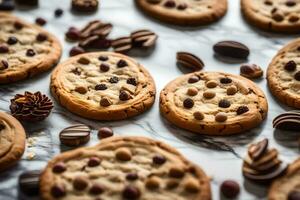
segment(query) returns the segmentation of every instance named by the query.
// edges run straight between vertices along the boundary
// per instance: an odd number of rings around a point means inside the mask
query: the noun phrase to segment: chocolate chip
[[[216,95],[216,93],[212,91],[206,91],[203,93],[203,97],[207,99],[211,99],[215,97]]]
[[[105,188],[100,184],[95,183],[97,184],[93,184],[90,189],[89,192],[90,194],[94,195],[98,195],[103,193]]]
[[[76,69],[73,69],[70,71],[76,75],[81,75],[81,73],[78,68],[74,68]]]
[[[95,86],[95,90],[106,90],[107,88],[106,84],[98,84]]]
[[[260,159],[264,155],[265,155],[266,152],[268,148],[269,143],[268,139],[265,138],[265,139],[254,144],[251,144],[249,148],[248,149],[248,154],[250,158],[254,161],[256,161]]]
[[[84,177],[79,176],[77,177],[73,180],[73,185],[74,189],[81,191],[85,189],[88,185],[88,180]]]
[[[179,10],[184,10],[188,7],[186,3],[182,3],[178,5],[177,8]]]
[[[175,178],[182,178],[184,176],[184,172],[181,168],[177,167],[171,167],[169,171],[169,176]]]
[[[79,12],[93,12],[97,10],[98,8],[98,4],[99,4],[98,0],[72,0],[72,10]]]
[[[109,59],[108,56],[99,56],[98,60],[99,59],[101,61],[107,61]]]
[[[296,5],[296,4],[295,0],[287,0],[285,4],[287,5],[285,6],[292,7]]]
[[[75,91],[81,94],[83,94],[87,93],[88,90],[86,90],[88,89],[82,86],[77,86],[75,89]]]
[[[192,108],[194,105],[194,101],[190,98],[186,98],[183,103],[183,106],[186,108]]]
[[[164,6],[169,8],[173,8],[177,5],[176,4],[174,0],[167,0],[164,4]]]
[[[241,43],[233,41],[221,41],[223,42],[219,42],[213,46],[213,49],[216,54],[225,57],[227,57],[239,59],[247,59],[250,53],[250,51],[248,47]]]
[[[101,71],[105,72],[109,71],[110,67],[109,65],[105,63],[101,63],[100,68]]]
[[[126,148],[119,148],[118,150],[117,148],[116,154],[116,158],[121,161],[130,161],[132,157],[132,154],[130,150]]]
[[[242,66],[241,64],[240,71],[240,75],[250,79],[259,78],[262,76],[263,76],[263,70],[258,65],[254,64],[243,64]]]
[[[108,98],[104,97],[100,100],[100,105],[104,107],[107,107],[111,105],[112,103]]]
[[[51,195],[56,198],[60,198],[66,195],[66,193],[65,186],[63,185],[55,185],[51,187]]]
[[[155,155],[152,160],[154,164],[161,165],[165,163],[166,162],[166,158],[164,156],[160,155]]]
[[[283,14],[277,11],[275,11],[272,15],[272,17],[275,21],[280,22],[284,20],[284,18]]]
[[[273,127],[277,129],[285,130],[290,131],[296,131],[300,130],[300,113],[296,112],[286,112],[277,116],[273,121]]]
[[[67,39],[74,41],[76,41],[80,39],[80,34],[81,34],[79,30],[78,29],[74,27],[70,27],[66,33],[65,35]]]
[[[15,6],[14,1],[12,0],[4,0],[0,1],[0,11],[10,11],[14,10]]]
[[[128,66],[128,63],[124,60],[122,59],[118,61],[117,66],[120,68]]]
[[[199,77],[195,76],[193,76],[188,79],[188,83],[190,83],[190,84],[198,82],[200,80]]]
[[[196,111],[198,112],[194,112],[193,115],[195,119],[199,120],[203,120],[204,118],[204,114],[202,112]]]
[[[110,78],[109,81],[111,83],[118,83],[119,82],[119,78],[115,76],[114,76]]]
[[[228,108],[232,105],[231,104],[228,100],[224,99],[223,99],[221,100],[220,100],[218,105],[220,106],[218,107],[224,108]]]
[[[90,136],[91,128],[84,124],[74,124],[76,125],[72,125],[62,130],[59,134],[59,138],[61,143],[67,146],[72,146],[70,147],[82,145],[86,143],[90,140]]]
[[[83,48],[76,46],[74,47],[72,47],[69,53],[70,56],[74,56],[85,53],[85,50]]]
[[[122,101],[126,101],[130,99],[130,95],[127,91],[123,90],[121,90],[119,95],[119,99]]]
[[[7,44],[12,45],[16,44],[18,41],[18,39],[16,37],[12,36],[10,36],[7,41]]]
[[[48,22],[46,20],[40,17],[38,17],[37,19],[36,17],[35,23],[41,26],[43,26]]]
[[[46,41],[48,38],[48,36],[47,35],[43,33],[40,33],[36,36],[36,40],[40,42]]]
[[[36,54],[34,50],[32,49],[28,49],[26,52],[26,56],[31,57],[35,56]]]
[[[237,112],[237,115],[241,115],[249,111],[249,108],[246,106],[242,106],[238,107],[238,108],[236,112]]]
[[[57,8],[54,12],[55,17],[61,17],[63,14],[63,10],[61,8]]]
[[[228,118],[226,114],[227,113],[222,112],[218,113],[215,117],[215,120],[218,122],[225,122]]]
[[[132,181],[139,179],[138,178],[138,174],[134,173],[130,173],[126,175],[126,179]]]
[[[186,52],[177,52],[176,56],[177,62],[179,65],[193,71],[197,71],[202,70],[205,65],[203,61],[200,58],[193,54]]]
[[[91,157],[88,162],[88,166],[91,167],[95,167],[100,165],[101,161],[102,160],[97,157]]]
[[[294,78],[298,81],[300,81],[300,71],[298,71],[294,76]]]
[[[122,196],[126,199],[135,200],[133,199],[138,199],[140,196],[140,191],[137,187],[133,186],[126,186],[123,191]]]
[[[53,166],[52,171],[55,173],[61,173],[65,171],[66,170],[66,166],[65,163],[61,162],[58,162],[60,163],[57,163]]]
[[[284,67],[285,70],[290,71],[294,71],[296,69],[297,65],[292,59],[291,61],[287,62]]]
[[[235,181],[231,180],[227,180],[223,182],[221,186],[221,191],[223,195],[227,198],[236,198],[238,195],[240,191],[240,187],[238,183]]]
[[[232,83],[232,79],[225,77],[220,79],[220,83],[224,84],[228,84]]]
[[[100,139],[109,138],[107,137],[112,137],[113,135],[114,134],[112,129],[108,127],[103,127],[99,129],[98,132],[98,138]]]
[[[238,90],[236,86],[233,85],[233,86],[228,87],[226,92],[228,96],[229,95],[235,95],[236,94]]]
[[[211,80],[206,83],[206,87],[211,88],[213,88],[217,87],[218,83],[214,80]]]
[[[37,196],[39,193],[39,178],[41,171],[39,170],[33,170],[29,171],[26,171],[22,173],[19,177],[18,183],[19,185],[20,190],[25,194],[29,196]]]
[[[288,195],[288,199],[286,200],[300,200],[300,191],[291,191]]]
[[[1,60],[0,65],[0,70],[4,70],[8,68],[9,66],[8,62],[5,60]]]
[[[18,30],[21,30],[23,27],[24,26],[21,22],[17,21],[14,23],[14,28]]]
[[[9,50],[8,46],[7,46],[3,44],[1,44],[0,47],[0,53],[8,53],[9,51]]]
[[[90,60],[86,57],[81,57],[76,61],[81,64],[86,65],[90,63]]]
[[[151,177],[145,181],[145,184],[146,188],[151,189],[149,190],[154,190],[159,188],[161,180],[157,177],[153,176]]]
[[[137,84],[137,82],[135,78],[128,78],[127,80],[127,84],[130,84],[136,86]]]

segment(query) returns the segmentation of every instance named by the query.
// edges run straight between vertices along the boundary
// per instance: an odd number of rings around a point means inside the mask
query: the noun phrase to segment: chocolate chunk
[[[73,27],[70,27],[66,33],[65,35],[67,39],[71,40],[72,41],[76,41],[80,39],[80,32],[77,28]]]
[[[88,90],[86,87],[81,86],[77,86],[75,89],[75,91],[81,94],[85,94],[89,91]]]
[[[248,153],[251,158],[251,159],[256,160],[260,159],[266,152],[266,151],[268,147],[268,139],[263,139],[263,140],[257,143],[250,146],[248,150]]]
[[[183,105],[184,107],[189,109],[193,107],[194,105],[194,101],[190,98],[186,98],[183,103]]]
[[[128,78],[127,80],[127,84],[130,84],[136,86],[137,84],[137,82],[135,78]]]
[[[113,135],[114,134],[112,129],[108,127],[103,127],[99,129],[98,132],[98,138],[100,139],[109,138],[107,137],[112,137]]]
[[[36,36],[36,40],[40,42],[46,41],[48,38],[48,36],[44,33],[40,33]]]
[[[131,51],[132,45],[132,41],[131,37],[120,37],[122,38],[118,38],[114,40],[113,40],[111,44],[114,49],[115,52],[121,53],[125,53],[129,51],[130,49]]]
[[[101,63],[100,68],[100,69],[102,72],[106,72],[109,71],[110,67],[109,65],[105,63]]]
[[[111,45],[111,40],[107,39],[102,39],[100,36],[96,35],[95,36],[91,36],[82,40],[79,42],[79,46],[85,49],[93,49],[91,50],[98,49],[106,49],[110,47]]]
[[[215,116],[215,120],[218,122],[225,122],[228,118],[226,114],[226,113],[221,112],[219,113]]]
[[[243,44],[235,41],[221,41],[223,42],[219,42],[213,46],[213,49],[216,54],[224,57],[228,57],[238,59],[247,59],[248,55],[249,57],[250,52],[249,48]]]
[[[223,99],[221,100],[220,100],[218,105],[220,106],[218,107],[224,108],[228,108],[232,105],[231,104],[228,100],[224,99]]]
[[[37,6],[39,1],[37,0],[15,0],[17,4],[27,6]]]
[[[160,184],[161,180],[157,177],[153,176],[149,178],[145,181],[145,185],[147,189],[154,190],[159,188],[160,186]]]
[[[25,194],[29,196],[38,196],[39,192],[39,178],[41,171],[39,170],[33,170],[29,171],[26,171],[22,173],[19,177],[19,181],[18,182],[20,190]]]
[[[113,84],[114,83],[118,83],[119,82],[119,78],[115,76],[114,76],[110,78],[109,81],[109,82]]]
[[[179,10],[183,10],[187,9],[188,5],[186,3],[182,3],[178,5],[177,8]]]
[[[90,60],[86,57],[81,57],[76,61],[79,63],[84,65],[88,65],[90,62]]]
[[[99,4],[98,0],[72,0],[72,10],[79,12],[95,12],[98,8],[98,4]]]
[[[3,0],[1,1],[0,2],[0,11],[10,11],[15,9],[15,5],[13,0]]]
[[[207,99],[211,99],[215,97],[216,95],[216,93],[212,91],[206,91],[203,93],[203,97]]]
[[[132,44],[135,47],[149,48],[155,46],[158,36],[153,32],[149,30],[139,30],[132,33],[131,32]]]
[[[0,65],[0,70],[4,70],[8,68],[9,66],[8,62],[5,60],[1,60]]]
[[[190,83],[190,84],[198,82],[200,79],[200,78],[196,76],[193,76],[188,79],[188,83]]]
[[[102,97],[100,101],[100,105],[104,107],[107,107],[111,105],[112,104],[111,100],[105,97]]]
[[[100,165],[101,161],[101,159],[97,157],[91,157],[88,162],[88,166],[91,167],[95,167]]]
[[[67,127],[60,132],[59,136],[61,143],[67,146],[78,146],[84,144],[88,142],[90,138],[90,135],[91,129],[87,126],[83,124],[78,124]]]
[[[121,161],[130,161],[132,157],[132,153],[131,153],[130,149],[124,148],[120,148],[116,150],[116,158]]]
[[[85,189],[85,187],[86,189],[88,185],[88,181],[87,178],[80,176],[76,177],[73,181],[73,186],[75,190],[81,191]]]
[[[298,81],[300,81],[300,71],[298,71],[294,76],[294,78]]]
[[[164,4],[165,7],[170,8],[174,8],[176,6],[176,2],[173,0],[167,0]]]
[[[141,194],[140,195],[140,191],[137,187],[133,186],[126,186],[123,191],[122,196],[126,199],[134,200],[139,198]]]
[[[60,8],[57,8],[54,12],[54,16],[57,17],[57,18],[62,16],[64,11]]]
[[[76,46],[74,47],[72,47],[69,53],[69,56],[74,56],[85,53],[85,50],[83,48]]]
[[[106,90],[107,88],[106,84],[98,84],[95,86],[95,90]]]
[[[62,185],[53,185],[51,188],[51,195],[56,198],[60,198],[66,195],[66,191],[65,186],[61,184]]]
[[[185,175],[183,170],[181,168],[177,167],[171,167],[169,171],[169,176],[173,178],[181,178]]]
[[[198,112],[194,112],[193,115],[195,119],[199,120],[203,120],[204,118],[204,114],[202,112],[196,111]]]
[[[65,163],[61,162],[58,162],[60,163],[56,163],[53,167],[52,170],[53,172],[59,174],[57,173],[61,173],[65,171],[66,171],[66,167]]]
[[[204,65],[204,62],[198,57],[190,53],[186,52],[177,52],[177,63],[184,67],[185,67],[194,71],[198,71],[203,69]]]
[[[258,66],[254,64],[243,64],[240,68],[240,75],[250,79],[259,78],[263,76],[263,70]]]
[[[94,195],[98,195],[103,193],[105,189],[101,184],[95,183],[97,184],[93,184],[90,189],[89,192],[90,194]]]
[[[155,155],[152,160],[153,160],[153,163],[159,165],[161,165],[165,163],[166,162],[166,158],[164,156],[160,155]]]
[[[124,60],[122,59],[118,61],[117,66],[117,67],[122,68],[128,66],[128,63]]]
[[[286,200],[300,200],[300,191],[291,191],[288,195],[288,199]]]
[[[138,178],[138,174],[134,173],[130,173],[126,175],[126,179],[132,181],[139,179]]]
[[[296,69],[297,65],[295,62],[296,61],[290,60],[292,61],[287,62],[284,67],[286,69],[284,70],[290,71],[294,71]]]
[[[171,189],[169,190],[174,189],[179,186],[179,182],[177,180],[171,179],[169,180],[168,180],[166,185],[167,189]]]
[[[237,115],[241,115],[249,111],[249,108],[246,106],[239,106],[236,112],[237,112]]]
[[[235,95],[236,94],[238,90],[236,86],[233,85],[233,86],[228,87],[226,92],[228,96],[229,95]]]
[[[214,88],[218,86],[218,84],[215,80],[211,80],[206,83],[206,87],[210,88]]]
[[[292,7],[296,5],[296,4],[295,0],[287,0],[285,4],[287,5],[285,6]]]
[[[41,26],[43,26],[48,22],[46,20],[40,17],[38,17],[37,19],[36,17],[35,23]]]
[[[108,56],[99,56],[98,60],[99,59],[101,61],[108,61],[109,60]]]
[[[240,188],[239,184],[235,181],[231,180],[227,180],[223,182],[221,186],[221,191],[223,195],[227,198],[228,198],[232,199],[237,197],[240,192]]]
[[[74,68],[76,69],[73,69],[70,71],[76,75],[81,75],[81,73],[78,68]]]
[[[16,37],[12,36],[10,36],[7,41],[7,44],[12,45],[16,44],[18,41],[18,39]]]
[[[80,34],[81,38],[85,39],[90,38],[94,36],[98,36],[98,39],[104,39],[109,35],[111,31],[113,26],[109,23],[105,23],[99,20],[94,20],[90,22],[84,27],[84,28],[80,30]]]
[[[220,83],[224,84],[228,84],[232,83],[232,79],[225,77],[220,79]]]
[[[21,22],[17,21],[14,23],[14,28],[17,30],[21,30],[24,26]]]
[[[6,127],[1,121],[0,124],[0,131],[5,129]]]
[[[0,53],[8,53],[9,51],[9,50],[8,46],[7,46],[3,44],[1,44],[0,47]]]
[[[273,127],[277,129],[285,130],[290,131],[296,131],[300,130],[300,114],[299,112],[291,111],[289,112],[283,113],[277,116],[273,121]]]
[[[26,52],[26,56],[31,57],[35,56],[36,54],[34,50],[32,49],[28,49]]]

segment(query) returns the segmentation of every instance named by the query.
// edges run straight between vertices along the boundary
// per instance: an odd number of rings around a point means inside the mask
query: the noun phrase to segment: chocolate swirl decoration
[[[15,96],[11,101],[10,109],[13,116],[20,120],[32,122],[39,121],[41,121],[48,117],[51,112],[53,105],[52,100],[48,97],[40,92],[33,93],[26,91],[24,95],[20,94],[15,95]]]
[[[277,129],[285,130],[290,131],[299,131],[300,129],[300,111],[294,110],[296,111],[289,111],[281,114],[276,117],[273,121],[273,127]]]
[[[278,157],[278,151],[275,149],[268,149],[268,139],[265,139],[255,144],[250,145],[248,149],[248,156],[244,159],[243,168],[243,175],[250,180],[262,183],[265,183],[270,181],[283,174],[287,167],[287,164],[283,163]]]

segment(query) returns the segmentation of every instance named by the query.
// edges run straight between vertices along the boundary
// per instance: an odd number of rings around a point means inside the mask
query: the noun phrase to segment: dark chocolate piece
[[[88,142],[90,138],[90,135],[91,129],[87,126],[83,124],[75,124],[77,125],[73,125],[62,130],[59,135],[61,143],[67,146],[78,146],[84,144]]]

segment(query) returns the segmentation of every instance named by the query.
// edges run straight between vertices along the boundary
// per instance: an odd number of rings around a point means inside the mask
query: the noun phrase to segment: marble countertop
[[[265,77],[255,82],[262,88],[266,95],[269,103],[269,116],[261,126],[251,131],[240,135],[228,137],[215,137],[197,136],[189,132],[180,129],[170,124],[160,116],[158,106],[159,100],[157,95],[156,102],[150,111],[132,119],[116,122],[102,122],[87,120],[72,114],[61,107],[55,101],[55,107],[49,118],[43,122],[31,124],[24,124],[29,139],[33,141],[34,145],[29,145],[20,163],[8,171],[0,174],[0,200],[22,199],[16,186],[19,174],[26,170],[42,169],[53,156],[68,149],[60,145],[58,135],[61,130],[72,123],[81,122],[89,125],[95,129],[104,126],[111,126],[117,136],[142,135],[163,141],[173,146],[189,159],[201,166],[212,179],[211,185],[212,187],[213,199],[222,199],[219,194],[219,185],[226,179],[233,179],[239,182],[242,189],[239,199],[246,200],[265,199],[267,192],[267,187],[256,185],[245,180],[241,174],[242,157],[246,154],[247,147],[250,143],[264,138],[269,138],[271,147],[276,147],[279,151],[283,160],[290,162],[299,157],[299,149],[296,141],[300,134],[276,131],[272,127],[272,119],[284,111],[291,109],[277,102],[269,91]],[[132,0],[102,0],[100,10],[95,15],[75,15],[70,12],[70,0],[52,0],[50,1],[40,1],[39,9],[21,10],[15,10],[15,14],[30,22],[34,22],[36,17],[44,17],[48,22],[45,28],[56,35],[63,44],[63,60],[67,59],[70,48],[75,44],[67,43],[64,39],[64,34],[70,26],[81,27],[91,20],[98,19],[112,23],[114,27],[111,38],[127,35],[134,30],[145,28],[155,31],[159,36],[155,50],[148,55],[132,55],[149,70],[155,80],[158,94],[167,83],[184,73],[176,65],[176,51],[187,51],[200,57],[205,63],[205,71],[221,71],[238,74],[240,63],[225,63],[215,58],[212,47],[216,42],[223,40],[234,40],[244,43],[252,50],[248,62],[256,63],[266,70],[269,62],[276,53],[284,44],[298,36],[299,35],[288,36],[263,32],[249,26],[242,17],[240,11],[239,0],[229,0],[229,10],[226,16],[220,21],[212,25],[194,28],[185,28],[163,24],[146,17],[137,10]],[[9,111],[10,99],[17,93],[22,93],[26,91],[40,91],[50,96],[49,87],[50,71],[40,76],[14,84],[0,86],[0,110]],[[64,15],[60,18],[55,18],[53,12],[58,7],[64,9]],[[86,146],[94,145],[98,140],[94,130],[91,141]],[[33,159],[28,159],[33,153],[36,155]]]

